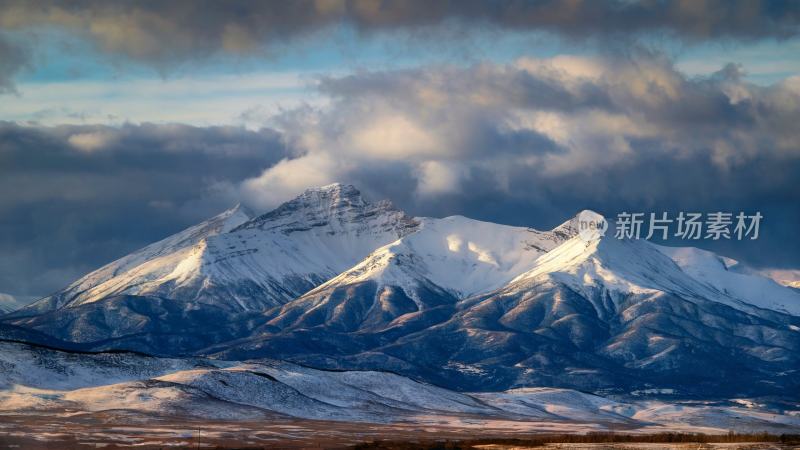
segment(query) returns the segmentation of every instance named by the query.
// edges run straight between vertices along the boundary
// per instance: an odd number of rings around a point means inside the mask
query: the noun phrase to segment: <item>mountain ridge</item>
[[[15,315],[38,314],[68,306],[77,306],[113,296],[130,295],[185,299],[190,303],[214,303],[215,298],[228,298],[234,301],[220,305],[238,312],[260,310],[282,303],[297,296],[357,262],[375,247],[391,241],[416,227],[418,223],[385,201],[374,205],[365,201],[354,187],[340,184],[333,185],[308,190],[295,199],[285,203],[270,213],[255,217],[241,205],[113,262],[83,277],[63,290],[18,311]],[[345,243],[327,237],[336,233],[351,235]],[[315,264],[314,259],[327,249],[325,261]],[[305,242],[292,241],[291,236],[305,234]],[[286,258],[272,265],[270,259],[283,254]]]
[[[800,294],[751,273],[732,270],[724,258],[698,249],[662,247],[645,241],[618,240],[611,236],[587,241],[578,236],[577,215],[548,232],[496,224],[455,216],[440,219],[411,217],[386,201],[370,203],[351,185],[336,184],[308,190],[270,212],[255,216],[233,209],[210,221],[218,225],[196,226],[204,233],[181,233],[159,242],[180,243],[124,258],[99,270],[121,284],[106,297],[66,304],[51,299],[2,319],[4,323],[40,332],[96,350],[129,349],[162,355],[207,355],[234,360],[273,357],[330,369],[386,369],[460,390],[498,390],[534,386],[551,386],[601,392],[620,392],[664,388],[692,397],[716,389],[715,395],[734,395],[741,385],[750,395],[800,388],[792,377],[800,367]],[[146,283],[125,284],[130,266],[146,275]],[[75,294],[74,286],[89,286],[97,276],[91,274],[64,291]],[[720,377],[731,379],[733,384],[716,386]]]
[[[708,405],[693,403],[672,403],[666,400],[643,400],[634,396],[612,399],[572,390],[549,388],[525,388],[493,393],[473,393],[457,392],[388,372],[374,371],[325,371],[273,359],[233,362],[196,358],[157,358],[141,354],[64,352],[56,349],[0,340],[0,363],[5,369],[0,375],[0,410],[3,414],[48,415],[51,421],[79,410],[84,421],[97,413],[112,412],[129,420],[146,417],[148,423],[157,418],[167,424],[170,418],[231,421],[264,421],[305,419],[334,421],[484,427],[512,431],[520,428],[548,430],[563,428],[573,430],[654,429],[694,431],[737,429],[760,431],[787,432],[800,427],[800,421],[791,405],[769,399],[733,399]],[[675,411],[684,412],[679,418],[669,413]]]

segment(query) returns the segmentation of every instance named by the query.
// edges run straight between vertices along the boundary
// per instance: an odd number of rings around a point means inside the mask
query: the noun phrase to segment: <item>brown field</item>
[[[477,427],[464,427],[451,424],[370,424],[290,419],[282,416],[254,422],[238,421],[206,421],[134,414],[120,411],[88,414],[28,415],[0,415],[0,449],[116,449],[120,448],[159,449],[171,448],[244,449],[278,448],[287,449],[328,449],[351,448],[376,449],[467,449],[502,450],[535,448],[562,449],[699,449],[800,449],[800,438],[772,435],[711,436],[683,434],[611,434],[605,433],[555,434],[555,430],[537,427],[535,423],[513,429],[488,425]],[[735,443],[727,441],[748,441]]]

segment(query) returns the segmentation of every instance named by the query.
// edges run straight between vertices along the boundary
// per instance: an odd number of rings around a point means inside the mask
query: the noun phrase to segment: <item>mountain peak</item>
[[[255,217],[256,214],[249,208],[240,202],[236,204],[221,214],[231,216],[237,214],[242,214],[250,218]]]
[[[328,202],[334,207],[346,205],[366,205],[367,203],[362,196],[360,191],[352,185],[339,183],[328,184],[330,185],[306,189],[301,195],[286,203],[305,202],[309,200],[319,202]]]
[[[353,185],[339,182],[335,182],[330,184],[322,186],[317,187],[313,187],[306,189],[307,193],[309,191],[336,192],[351,192],[356,194],[360,194],[359,190]]]
[[[602,215],[592,210],[584,209],[566,221],[551,230],[553,234],[566,240],[581,234],[591,231],[587,228],[588,224],[587,222],[595,222],[596,225],[599,220],[605,220]],[[599,236],[603,236],[601,232]],[[590,233],[594,235],[596,233]]]
[[[339,232],[352,227],[363,228],[378,224],[380,228],[396,228],[403,231],[401,235],[416,228],[418,221],[398,209],[390,201],[369,202],[363,198],[359,190],[352,185],[339,183],[307,189],[297,197],[284,203],[272,211],[250,220],[232,231],[257,228],[264,230],[273,229],[288,233],[322,227],[326,227],[331,232]]]
[[[241,203],[237,203],[237,204],[203,223],[204,224],[216,224],[216,233],[225,233],[250,220],[256,216],[254,212]]]

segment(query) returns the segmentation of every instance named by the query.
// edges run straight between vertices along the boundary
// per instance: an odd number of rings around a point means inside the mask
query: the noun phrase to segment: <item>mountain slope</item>
[[[761,308],[775,310],[800,317],[800,294],[796,290],[786,289],[792,285],[783,286],[751,269],[744,267],[736,261],[721,257],[711,252],[689,247],[657,247],[660,251],[670,257],[687,274],[727,296],[740,301],[733,306],[744,303]]]
[[[425,314],[427,310],[438,307],[447,308],[466,297],[498,288],[529,268],[537,258],[557,245],[565,237],[559,233],[538,231],[528,228],[506,226],[454,216],[442,219],[422,219],[419,230],[376,250],[358,264],[270,314],[274,316],[268,326],[280,328],[297,327],[307,328],[323,324],[341,330],[377,330],[406,325]]]
[[[331,289],[325,285],[284,307],[251,338],[214,348],[223,356],[235,358],[274,355],[316,365],[346,368],[388,368],[460,389],[491,390],[544,385],[603,391],[627,392],[657,386],[686,396],[800,392],[796,375],[800,367],[800,317],[788,314],[773,304],[751,304],[724,291],[708,279],[710,275],[683,269],[660,248],[645,241],[621,241],[610,237],[588,243],[575,236],[534,260],[531,268],[500,288],[462,300],[442,289],[424,297],[425,307],[419,310],[407,294],[409,283],[398,283],[397,272],[406,275],[421,267],[416,286],[434,287],[423,257],[420,264],[400,264],[400,268],[376,264],[374,271],[352,272],[356,275],[367,273],[382,275]]]
[[[771,311],[800,316],[800,295],[763,277],[740,274],[727,270],[721,257],[695,248],[681,248],[657,246],[646,241],[617,240],[610,237],[586,243],[578,238],[573,239],[537,260],[534,267],[514,281],[531,279],[548,274],[578,290],[586,293],[600,284],[610,291],[626,294],[636,294],[658,292],[669,292],[689,298],[707,300],[724,304],[742,311],[767,314]]]
[[[86,275],[62,290],[31,305],[17,315],[27,315],[49,311],[64,307],[73,307],[98,301],[111,296],[123,294],[147,294],[159,291],[159,286],[172,277],[178,267],[188,259],[195,256],[208,238],[218,234],[227,232],[250,219],[251,213],[239,205],[210,219],[157,242],[106,265]]]
[[[449,336],[453,351],[446,358],[467,366],[476,365],[505,373],[514,386],[546,384],[595,389],[650,384],[692,395],[742,391],[796,392],[797,382],[792,379],[800,367],[800,333],[796,332],[800,318],[751,306],[726,295],[691,277],[655,246],[644,241],[620,241],[609,237],[589,244],[575,237],[540,258],[534,268],[500,289],[462,302],[452,319],[430,330],[407,337],[383,350],[403,357],[427,352],[431,342],[442,342],[443,336]]]
[[[330,286],[352,284],[367,280],[373,280],[383,285],[407,288],[407,294],[413,296],[414,283],[426,282],[439,287],[458,298],[462,298],[499,288],[530,268],[536,259],[562,242],[563,238],[551,232],[542,232],[528,228],[514,227],[478,221],[459,216],[440,219],[426,219],[419,231],[377,250],[357,265],[316,289],[324,289]]]
[[[212,355],[224,359],[279,358],[326,368],[391,370],[458,390],[502,390],[521,387],[548,386],[618,393],[665,388],[682,396],[769,395],[800,390],[800,294],[731,265],[728,260],[701,250],[660,247],[645,241],[620,241],[611,236],[587,242],[578,237],[576,218],[548,232],[453,217],[442,219],[409,217],[386,202],[369,203],[351,186],[337,184],[309,190],[267,214],[247,220],[233,211],[196,228],[110,265],[52,297],[4,318],[3,322],[96,350],[129,349],[164,355]]]
[[[375,249],[416,230],[420,222],[396,209],[388,202],[368,203],[353,186],[336,184],[309,190],[267,214],[251,219],[242,208],[236,208],[124,258],[86,276],[63,291],[42,300],[7,317],[7,323],[40,331],[59,339],[90,344],[97,349],[127,349],[167,355],[191,353],[219,342],[247,335],[252,330],[251,321],[270,308],[292,300],[355,264]]]
[[[393,208],[389,202],[367,203],[354,187],[336,184],[307,191],[271,212],[251,220],[251,214],[240,206],[114,262],[80,279],[62,291],[40,301],[15,315],[39,313],[65,307],[77,307],[120,295],[163,298],[182,301],[188,304],[209,304],[235,312],[259,311],[290,300],[352,266],[374,249],[414,230],[418,222]]]
[[[405,424],[414,426],[491,427],[497,430],[580,430],[641,429],[698,431],[704,428],[788,432],[800,428],[799,405],[786,403],[769,406],[757,400],[737,399],[755,407],[743,408],[733,400],[711,405],[674,404],[661,401],[615,400],[566,389],[535,388],[493,393],[459,393],[387,372],[375,371],[324,371],[276,360],[233,362],[199,359],[165,359],[130,353],[93,353],[67,352],[0,340],[0,413],[47,418],[49,425],[63,417],[88,419],[95,413],[109,412],[132,421],[140,418],[165,424],[172,418],[197,420],[254,421],[295,418],[334,421]],[[685,416],[675,415],[682,410]]]

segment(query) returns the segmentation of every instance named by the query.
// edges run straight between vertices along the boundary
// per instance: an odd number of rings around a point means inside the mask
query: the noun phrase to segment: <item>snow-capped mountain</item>
[[[368,203],[353,186],[336,184],[309,190],[271,212],[255,218],[242,207],[238,207],[114,262],[88,275],[61,291],[13,314],[18,325],[45,331],[63,339],[79,342],[105,342],[109,346],[118,345],[118,340],[135,335],[136,342],[129,347],[153,351],[150,342],[160,351],[185,351],[237,336],[241,330],[227,330],[217,325],[237,322],[243,315],[260,313],[297,297],[357,263],[373,250],[415,230],[419,222],[391,206],[390,202]]]
[[[547,276],[565,284],[588,297],[598,288],[604,289],[614,299],[632,294],[644,294],[658,292],[666,292],[701,301],[711,301],[749,312],[775,311],[800,317],[800,297],[794,292],[766,278],[734,272],[728,269],[724,258],[700,249],[658,246],[645,241],[621,240],[610,237],[586,242],[576,237],[536,260],[532,268],[512,282],[511,286],[542,276]]]
[[[535,386],[551,386],[617,393],[658,388],[688,396],[758,395],[800,391],[800,294],[714,254],[697,249],[661,247],[645,241],[616,240],[611,236],[587,242],[578,236],[575,218],[548,232],[489,223],[457,216],[442,219],[410,217],[387,202],[370,203],[352,186],[337,184],[309,190],[272,211],[255,218],[239,207],[91,273],[64,290],[4,318],[6,324],[79,344],[84,350],[129,349],[165,355],[213,355],[222,359],[281,358],[326,368],[388,370],[460,390],[498,390]]]
[[[752,306],[764,309],[775,310],[796,316],[800,316],[800,299],[797,292],[786,288],[792,285],[785,286],[729,258],[725,258],[708,251],[690,247],[666,247],[660,246],[659,250],[668,256],[688,275],[723,294],[719,301],[726,302],[734,307],[748,309]]]
[[[189,265],[187,261],[197,261],[197,257],[205,251],[208,238],[227,232],[250,219],[252,214],[245,207],[237,206],[201,223],[155,243],[106,265],[90,273],[76,281],[63,290],[41,300],[28,307],[24,313],[44,312],[65,307],[73,307],[91,303],[110,297],[123,294],[141,295],[156,294],[164,291],[161,286],[172,286],[184,268]]]
[[[521,372],[514,373],[516,384],[525,386],[543,377],[570,381],[568,385],[587,382],[604,384],[603,378],[611,380],[610,385],[621,385],[619,378],[626,376],[662,386],[670,383],[678,391],[700,394],[715,389],[748,390],[748,386],[779,387],[777,391],[797,389],[794,377],[800,367],[798,321],[794,303],[787,303],[794,292],[785,289],[772,303],[755,297],[750,304],[742,300],[741,290],[732,294],[719,288],[728,282],[715,271],[702,271],[691,265],[682,267],[664,253],[676,254],[644,241],[623,241],[607,237],[590,243],[574,237],[540,258],[532,269],[496,291],[469,299],[461,304],[459,310],[443,327],[468,330],[479,339],[464,339],[459,355],[465,364],[477,361],[463,350],[480,348],[480,339],[493,339],[501,343],[493,346],[492,358],[509,358]],[[528,351],[517,351],[514,339],[546,338],[543,342],[535,342]],[[491,359],[480,358],[482,365],[490,365]],[[718,384],[721,379],[727,380],[725,387]],[[678,258],[685,265],[688,259]]]
[[[385,202],[375,204],[367,203],[353,186],[336,184],[309,190],[270,213],[254,218],[245,208],[238,206],[211,219],[109,264],[77,281],[64,290],[40,301],[28,310],[41,311],[78,306],[121,295],[151,296],[183,301],[192,304],[203,303],[234,311],[258,311],[290,300],[352,266],[374,249],[414,230],[417,222]]]
[[[410,253],[394,267],[392,259],[410,246],[402,242],[425,242],[425,224],[419,232],[375,252],[366,263],[268,314],[272,318],[251,337],[217,349],[223,357],[239,358],[271,355],[317,365],[347,368],[382,367],[462,389],[499,389],[540,385],[620,392],[657,386],[689,396],[800,392],[796,375],[800,369],[800,299],[795,292],[759,277],[752,282],[778,294],[755,296],[738,284],[748,282],[718,267],[712,269],[702,257],[703,251],[666,249],[643,241],[616,240],[612,236],[590,242],[574,236],[528,262],[530,268],[494,290],[498,277],[485,277],[486,290],[465,298],[445,288],[447,278],[436,277],[436,269],[427,270],[431,261],[440,261],[430,245]],[[473,286],[465,270],[463,286]],[[415,297],[425,302],[417,306]]]
[[[367,280],[379,281],[383,285],[405,287],[413,296],[414,285],[423,282],[434,285],[458,298],[462,298],[499,288],[530,268],[539,257],[563,242],[564,236],[551,232],[543,232],[527,228],[506,226],[469,219],[459,215],[440,219],[424,219],[418,231],[378,249],[354,267],[337,276],[315,290],[325,289],[335,285],[353,284]]]
[[[376,250],[358,264],[281,308],[268,324],[284,328],[288,326],[303,327],[327,324],[350,330],[370,328],[379,329],[390,327],[394,320],[408,321],[433,307],[453,305],[459,300],[500,287],[530,267],[537,258],[556,246],[566,237],[560,232],[542,232],[528,228],[506,226],[455,216],[442,219],[421,218],[419,230]]]

